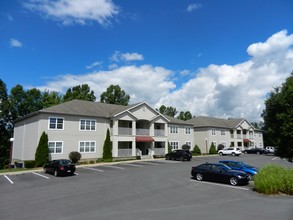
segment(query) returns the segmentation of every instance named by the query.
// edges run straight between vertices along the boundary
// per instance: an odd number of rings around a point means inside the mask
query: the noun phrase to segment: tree
[[[217,154],[217,151],[215,146],[214,143],[211,143],[210,149],[209,150],[209,154]]]
[[[81,154],[80,153],[76,151],[72,151],[71,153],[70,151],[69,158],[73,163],[77,163],[81,158]]]
[[[109,129],[107,129],[106,140],[105,138],[103,149],[103,160],[106,161],[112,161],[112,148],[110,138],[110,133]]]
[[[167,107],[164,105],[162,105],[159,109],[159,110],[157,109],[161,114],[171,116],[169,117],[174,117],[177,113],[177,112],[176,108],[175,108],[171,106]]]
[[[190,111],[186,111],[186,112],[181,111],[179,114],[180,115],[176,118],[186,121],[192,119],[192,113],[191,115]]]
[[[103,92],[100,96],[100,102],[103,103],[114,104],[118,105],[122,105],[127,106],[129,102],[130,98],[130,97],[125,91],[121,89],[119,85],[110,85],[105,92]]]
[[[35,165],[38,167],[40,167],[47,163],[49,160],[49,151],[48,140],[48,136],[44,131],[41,136],[36,150],[35,157]]]
[[[45,90],[42,94],[42,102],[43,108],[48,108],[48,107],[56,105],[61,103],[62,101],[62,97],[58,92],[52,91],[52,92]]]
[[[281,86],[274,89],[266,100],[265,103],[265,108],[262,114],[264,120],[265,142],[269,145],[276,146],[276,154],[282,158],[286,158],[291,162],[293,159],[293,110],[293,71],[290,77],[287,78],[285,82]]]
[[[72,88],[69,88],[63,97],[63,100],[64,102],[69,101],[74,99],[90,101],[95,101],[96,99],[96,98],[93,91],[91,91],[89,86],[86,84],[82,84],[84,85],[79,85]]]
[[[194,155],[201,155],[201,151],[198,145],[195,145],[192,152]]]
[[[18,118],[25,116],[27,112],[26,109],[25,103],[26,93],[21,85],[17,84],[19,85],[17,85],[11,89],[9,97],[9,102],[10,110],[12,117],[13,121]]]

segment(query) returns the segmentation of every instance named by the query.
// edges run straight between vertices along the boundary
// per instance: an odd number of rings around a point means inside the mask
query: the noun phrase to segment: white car
[[[267,153],[275,154],[273,153],[275,153],[275,147],[269,146],[268,145],[265,149]]]
[[[223,155],[228,155],[237,156],[241,155],[242,152],[241,152],[240,148],[236,147],[227,147],[229,148],[225,148],[223,149],[218,151],[218,154],[222,156]]]

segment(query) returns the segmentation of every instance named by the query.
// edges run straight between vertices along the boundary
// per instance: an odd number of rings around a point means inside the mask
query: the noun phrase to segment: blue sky
[[[118,85],[131,96],[131,103],[144,101],[156,108],[163,105],[176,107],[178,111],[190,111],[194,116],[203,115],[215,117],[244,117],[251,121],[260,121],[266,95],[275,87],[281,85],[293,70],[293,2],[289,0],[204,0],[200,1],[172,0],[50,0],[0,0],[0,78],[6,83],[8,90],[18,84],[22,84],[26,90],[33,87],[63,93],[69,88],[81,84],[87,83],[95,93],[98,101],[101,93],[111,84]]]

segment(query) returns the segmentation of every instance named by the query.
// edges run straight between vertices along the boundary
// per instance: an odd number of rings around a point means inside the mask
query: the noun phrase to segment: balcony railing
[[[149,135],[149,129],[136,129],[136,135]]]
[[[118,130],[118,134],[121,135],[131,135],[132,133],[132,128],[123,127],[119,127]]]
[[[156,136],[165,136],[165,130],[159,129],[155,129],[154,134]]]

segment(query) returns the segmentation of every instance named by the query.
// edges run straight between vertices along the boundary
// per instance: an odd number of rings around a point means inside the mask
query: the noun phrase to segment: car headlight
[[[236,176],[240,179],[242,179],[246,177],[241,175],[240,175]]]

